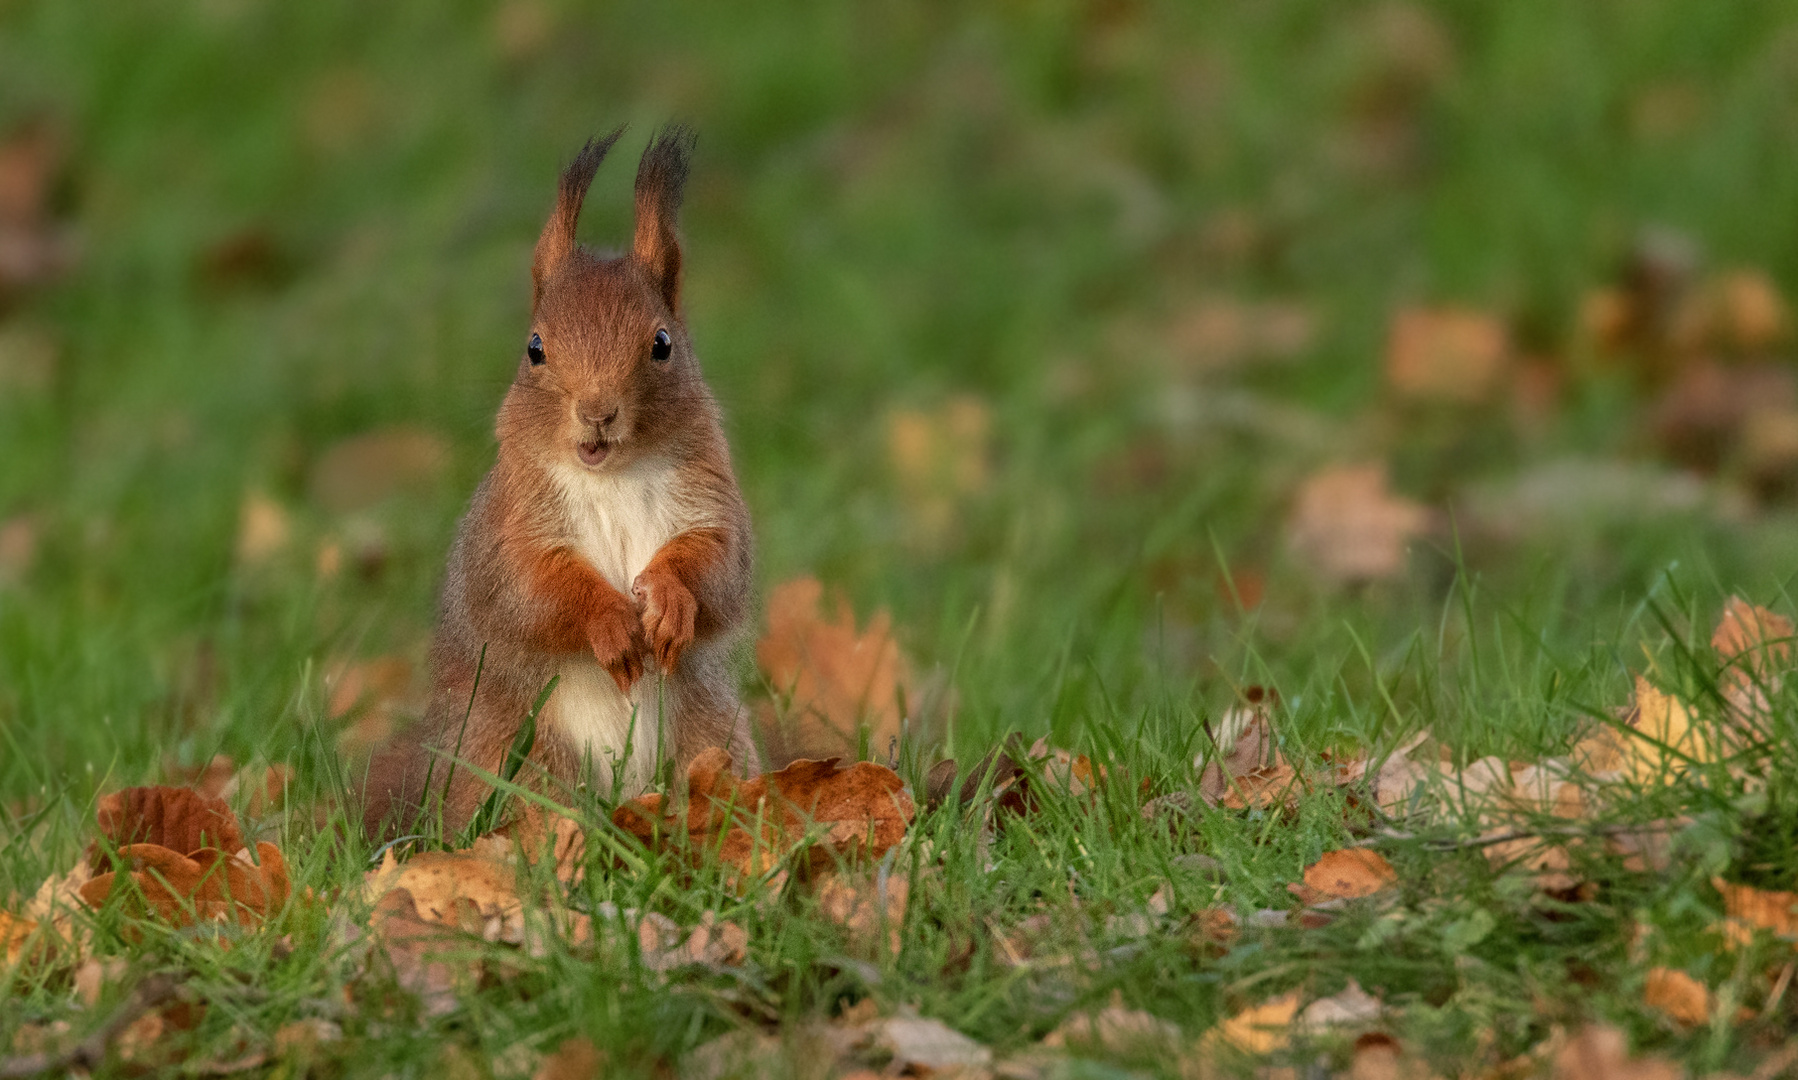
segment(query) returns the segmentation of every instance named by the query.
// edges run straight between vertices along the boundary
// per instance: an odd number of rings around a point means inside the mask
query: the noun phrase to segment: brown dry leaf
[[[600,1080],[607,1061],[606,1055],[584,1036],[575,1036],[562,1042],[553,1053],[546,1056],[532,1075],[532,1080]]]
[[[184,856],[158,844],[130,844],[117,849],[117,858],[125,869],[98,874],[79,891],[83,900],[96,909],[132,883],[150,911],[178,927],[200,921],[224,921],[234,918],[242,925],[254,927],[285,904],[291,891],[286,868],[280,849],[268,842],[257,842],[255,862],[246,848],[229,855],[216,848],[203,848]]]
[[[1723,928],[1726,936],[1733,941],[1743,941],[1751,937],[1754,930],[1765,929],[1784,941],[1798,941],[1798,892],[1764,890],[1730,882],[1718,877],[1712,879],[1712,884],[1722,896],[1727,917]]]
[[[441,1016],[455,1010],[459,992],[472,988],[480,975],[481,961],[468,953],[466,938],[451,926],[421,916],[410,892],[403,888],[392,888],[382,894],[370,914],[368,929],[389,964],[398,985],[419,998],[427,1016]]]
[[[1721,352],[1741,355],[1763,353],[1778,346],[1788,337],[1791,325],[1790,314],[1778,288],[1766,274],[1753,268],[1720,273],[1689,293],[1674,312],[1669,330],[1672,347],[1686,354]]]
[[[1644,1004],[1666,1014],[1679,1023],[1689,1026],[1700,1026],[1708,1023],[1712,1010],[1711,996],[1707,987],[1684,971],[1662,967],[1654,967],[1648,971],[1643,993]]]
[[[1379,1019],[1384,1009],[1380,1000],[1364,991],[1355,979],[1350,978],[1344,989],[1333,995],[1313,1000],[1295,1018],[1295,1027],[1314,1032],[1327,1029],[1370,1025]]]
[[[875,1046],[891,1055],[888,1074],[897,1075],[907,1070],[919,1070],[927,1076],[933,1073],[983,1069],[990,1065],[992,1056],[989,1049],[934,1018],[901,1015],[887,1018],[873,1025],[873,1039]]]
[[[3,952],[5,967],[9,968],[17,966],[25,959],[27,947],[39,929],[38,921],[0,911],[0,948]]]
[[[534,864],[541,858],[551,859],[556,879],[568,887],[578,883],[584,872],[586,849],[586,834],[579,821],[564,814],[550,812],[536,804],[528,804],[511,823],[497,831],[497,835],[506,836],[525,859]]]
[[[53,933],[57,941],[70,943],[79,949],[86,944],[86,923],[75,918],[77,912],[87,909],[80,892],[92,878],[93,872],[88,861],[83,860],[64,875],[46,879],[20,913]]]
[[[1385,369],[1388,382],[1400,396],[1423,401],[1476,404],[1489,399],[1506,375],[1512,356],[1508,332],[1503,322],[1490,314],[1471,309],[1447,307],[1403,310],[1394,317],[1388,342]]]
[[[810,869],[823,870],[840,858],[856,856],[880,857],[903,837],[914,815],[913,799],[893,770],[864,761],[842,769],[835,760],[795,762],[784,769],[743,782],[730,773],[731,756],[720,748],[703,751],[690,766],[687,803],[684,814],[667,805],[667,798],[655,793],[629,801],[614,811],[613,822],[651,846],[682,842],[695,859],[715,850],[721,862],[743,876],[758,876],[772,869],[806,839],[814,840],[807,859]],[[745,824],[757,828],[753,836]]]
[[[336,442],[318,459],[311,472],[308,488],[312,499],[328,511],[341,514],[365,510],[403,492],[437,483],[445,473],[452,458],[449,442],[441,435],[415,426],[399,425],[377,429]]]
[[[292,533],[291,517],[281,504],[259,492],[251,491],[246,493],[241,506],[236,544],[236,555],[239,565],[252,568],[266,565],[286,549]]]
[[[1072,1013],[1042,1041],[1049,1048],[1093,1048],[1112,1054],[1141,1054],[1158,1051],[1164,1054],[1174,1054],[1182,1041],[1182,1034],[1178,1026],[1145,1011],[1127,1008],[1123,1004],[1121,992],[1114,990],[1108,1006],[1095,1013]]]
[[[1580,1029],[1555,1055],[1553,1065],[1553,1080],[1682,1080],[1685,1072],[1676,1064],[1660,1056],[1629,1057],[1627,1050],[1627,1041],[1622,1031],[1609,1026],[1593,1024]]]
[[[703,913],[699,924],[687,932],[671,919],[654,912],[644,915],[636,924],[640,959],[652,971],[664,972],[691,965],[715,968],[741,965],[748,955],[748,932],[733,922],[717,920],[715,914],[709,910]]]
[[[1313,310],[1297,300],[1248,301],[1230,296],[1205,296],[1176,314],[1165,326],[1147,326],[1135,318],[1122,323],[1116,336],[1119,355],[1131,356],[1168,349],[1178,370],[1202,373],[1220,372],[1259,362],[1288,360],[1306,351],[1315,339],[1318,321]]]
[[[1283,1049],[1290,1043],[1292,1025],[1299,1011],[1300,991],[1294,991],[1237,1013],[1207,1034],[1201,1044],[1225,1043],[1245,1053],[1264,1054]]]
[[[831,874],[819,885],[817,896],[820,911],[825,917],[848,931],[850,949],[855,956],[875,956],[884,955],[897,955],[901,945],[901,933],[909,896],[908,878],[891,874],[882,866],[872,873]]]
[[[883,755],[901,732],[901,700],[916,704],[918,697],[908,663],[891,634],[890,616],[884,611],[875,613],[865,631],[858,631],[853,611],[844,597],[835,597],[835,618],[823,616],[824,588],[815,578],[800,578],[775,587],[768,600],[768,631],[755,647],[758,665],[777,693],[787,696],[787,706],[778,716],[762,716],[772,761],[856,755],[864,728],[875,755]]]
[[[907,510],[907,532],[913,542],[928,549],[939,547],[953,532],[958,507],[962,499],[983,492],[991,481],[991,413],[985,402],[969,395],[956,395],[937,410],[897,409],[889,415],[887,426],[889,459]]]
[[[1769,704],[1767,694],[1779,688],[1781,675],[1792,667],[1794,626],[1791,621],[1765,608],[1749,604],[1739,597],[1732,596],[1725,604],[1711,640],[1712,647],[1728,666],[1721,681],[1724,696],[1738,713],[1745,716],[1765,711]]]
[[[1300,485],[1287,526],[1288,547],[1322,579],[1333,584],[1350,584],[1396,577],[1404,569],[1407,543],[1428,529],[1432,517],[1427,508],[1389,492],[1384,465],[1331,466],[1309,477]]]
[[[1290,769],[1278,747],[1270,715],[1279,698],[1276,692],[1252,685],[1243,692],[1244,703],[1228,710],[1218,719],[1214,751],[1195,760],[1195,766],[1202,767],[1199,784],[1200,796],[1211,806],[1221,805],[1235,797],[1238,805],[1247,801],[1241,797],[1241,789],[1261,778],[1289,773]],[[1269,790],[1265,784],[1258,784],[1257,790]]]
[[[303,1057],[311,1055],[320,1045],[342,1041],[343,1035],[342,1026],[332,1021],[315,1017],[293,1021],[283,1025],[274,1032],[272,1042],[275,1055],[281,1057]]]
[[[1427,1064],[1405,1053],[1402,1046],[1390,1036],[1379,1032],[1369,1032],[1357,1038],[1347,1080],[1428,1080],[1431,1076]]]
[[[97,809],[98,826],[105,841],[117,849],[132,845],[156,845],[179,854],[192,854],[208,847],[232,853],[244,847],[244,840],[234,814],[221,799],[207,797],[191,789],[160,786],[130,788],[100,797]],[[97,871],[107,865],[105,852],[97,845],[90,854],[89,863]]]
[[[1396,871],[1384,857],[1369,849],[1353,848],[1325,852],[1320,859],[1305,870],[1303,884],[1291,883],[1287,888],[1303,902],[1309,904],[1338,899],[1357,899],[1369,896],[1395,885],[1398,879]]]
[[[364,898],[374,903],[390,891],[405,890],[414,906],[411,917],[479,936],[488,942],[522,943],[524,935],[523,904],[516,890],[516,869],[511,859],[512,845],[502,838],[482,838],[466,851],[421,853],[401,864],[389,848],[380,866],[366,874],[363,887]]]

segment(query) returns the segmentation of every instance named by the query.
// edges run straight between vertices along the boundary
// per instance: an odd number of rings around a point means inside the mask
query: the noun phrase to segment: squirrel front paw
[[[622,595],[614,593],[607,604],[588,621],[587,634],[594,657],[612,676],[622,692],[628,694],[632,685],[644,674],[645,666],[636,612]]]
[[[694,642],[699,603],[675,574],[665,571],[644,570],[633,583],[632,592],[642,605],[641,625],[648,645],[663,672],[672,672],[682,652]]]

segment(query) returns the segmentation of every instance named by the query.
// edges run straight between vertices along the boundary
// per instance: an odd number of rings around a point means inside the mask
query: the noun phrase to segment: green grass
[[[910,657],[954,683],[947,751],[968,763],[1013,729],[1101,758],[1168,791],[1190,787],[1200,729],[1250,683],[1279,687],[1298,747],[1386,746],[1427,727],[1465,758],[1561,753],[1581,723],[1627,702],[1632,672],[1696,680],[1677,643],[1701,639],[1730,592],[1790,611],[1792,503],[1727,512],[1734,477],[1707,478],[1699,507],[1670,511],[1585,500],[1518,533],[1469,514],[1469,495],[1570,458],[1636,461],[1658,485],[1669,474],[1644,421],[1650,390],[1591,356],[1575,330],[1581,295],[1612,279],[1641,228],[1676,228],[1718,265],[1761,267],[1789,292],[1798,281],[1798,242],[1785,217],[1798,198],[1798,5],[1681,2],[1442,4],[789,4],[763,17],[691,4],[139,4],[0,2],[0,129],[40,116],[66,134],[71,156],[57,203],[81,237],[77,269],[7,303],[0,326],[49,336],[60,359],[45,387],[0,382],[0,521],[31,515],[39,544],[31,570],[0,590],[0,897],[67,869],[89,838],[96,794],[225,755],[297,767],[296,807],[333,791],[335,753],[319,673],[338,656],[420,655],[454,518],[493,454],[491,423],[527,318],[529,256],[560,165],[589,134],[632,121],[627,151],[598,177],[584,229],[594,243],[625,236],[632,141],[671,117],[696,126],[701,145],[684,218],[691,327],[724,405],[766,584],[812,572],[868,613],[885,606]],[[1092,810],[1062,800],[984,849],[955,813],[919,821],[943,865],[914,904],[901,954],[869,969],[834,962],[844,946],[803,904],[764,904],[672,870],[592,876],[585,898],[692,919],[710,908],[750,929],[753,959],[741,975],[658,980],[616,955],[531,959],[442,1019],[340,997],[354,970],[314,908],[233,946],[159,933],[128,949],[135,971],[186,970],[215,1004],[199,1030],[202,1056],[302,1015],[346,1015],[332,1075],[421,1074],[446,1043],[493,1056],[581,1031],[644,1076],[748,1017],[823,1018],[851,997],[914,1005],[1009,1053],[1116,992],[1195,1035],[1240,1005],[1303,982],[1326,993],[1348,975],[1405,1003],[1402,1035],[1449,1062],[1488,1032],[1519,1053],[1558,1023],[1599,1016],[1702,1069],[1739,1065],[1794,1015],[1682,1034],[1644,1012],[1628,939],[1637,920],[1660,926],[1670,962],[1752,999],[1760,967],[1715,951],[1710,873],[1766,862],[1738,842],[1773,827],[1723,803],[1699,816],[1714,844],[1650,881],[1608,870],[1600,902],[1548,906],[1468,852],[1392,851],[1407,880],[1402,919],[1356,909],[1320,931],[1254,931],[1217,957],[1172,935],[1115,942],[1103,928],[1171,880],[1180,912],[1213,902],[1179,853],[1211,852],[1228,872],[1223,899],[1249,910],[1285,904],[1284,885],[1321,851],[1353,840],[1337,795],[1306,800],[1295,818],[1203,814],[1170,837],[1140,821],[1133,793],[1113,790]],[[1466,303],[1503,314],[1526,351],[1556,358],[1568,376],[1557,411],[1527,431],[1502,412],[1414,416],[1390,408],[1378,366],[1391,311],[1416,302]],[[1348,592],[1322,587],[1283,548],[1283,521],[1297,480],[1327,462],[1387,460],[1398,490],[1450,511],[1399,579]],[[933,535],[889,461],[886,418],[896,409],[934,410],[961,394],[990,409],[991,474]],[[355,516],[333,514],[310,495],[311,467],[341,438],[399,422],[442,433],[453,451],[444,476]],[[1178,320],[1207,295],[1301,303],[1316,330],[1293,358],[1207,373],[1177,356]],[[1001,970],[987,931],[1042,908],[1104,958],[1094,969]],[[353,883],[366,851],[298,812],[267,818],[303,885],[329,897]],[[245,493],[268,494],[292,516],[288,549],[257,570],[233,557]],[[17,981],[0,1027],[83,1014],[53,978]],[[313,573],[318,544],[381,535],[379,572]],[[209,273],[209,253],[246,236],[267,247],[245,274]],[[1266,600],[1244,614],[1219,579],[1261,576]]]

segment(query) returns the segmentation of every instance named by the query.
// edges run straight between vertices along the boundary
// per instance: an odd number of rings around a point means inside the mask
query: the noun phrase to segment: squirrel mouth
[[[603,463],[608,456],[612,448],[612,444],[602,438],[580,442],[577,448],[580,459],[586,466],[597,466]]]

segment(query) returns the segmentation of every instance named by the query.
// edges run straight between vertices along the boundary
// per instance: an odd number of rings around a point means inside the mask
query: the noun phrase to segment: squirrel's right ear
[[[536,245],[532,270],[535,294],[540,294],[546,282],[573,254],[577,246],[576,231],[584,197],[603,159],[625,130],[622,125],[606,135],[589,140],[561,174],[556,204]]]

